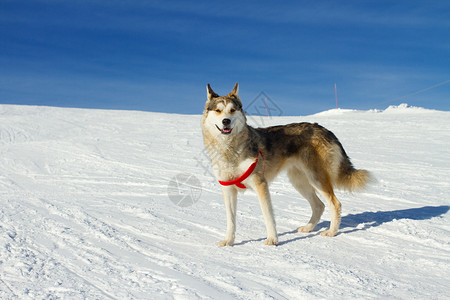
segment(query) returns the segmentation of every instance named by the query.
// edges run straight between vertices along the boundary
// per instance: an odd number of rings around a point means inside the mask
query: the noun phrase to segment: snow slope
[[[304,121],[317,122],[332,130],[339,138],[356,167],[371,170],[379,181],[361,194],[336,193],[344,206],[340,234],[333,238],[321,237],[319,233],[328,226],[330,213],[326,210],[317,230],[308,234],[297,233],[294,229],[310,220],[309,205],[289,184],[285,175],[280,176],[271,187],[280,243],[277,247],[264,246],[265,229],[257,198],[251,191],[239,196],[237,237],[235,247],[218,248],[215,243],[223,238],[226,226],[224,209],[219,186],[211,175],[208,161],[203,150],[199,116],[126,111],[110,111],[0,105],[0,299],[110,299],[348,299],[352,298],[427,299],[450,299],[450,113],[400,106],[381,111],[334,110],[307,117],[248,118],[251,123],[264,126]],[[187,173],[191,180],[173,185],[180,176]],[[192,203],[173,203],[188,198]]]

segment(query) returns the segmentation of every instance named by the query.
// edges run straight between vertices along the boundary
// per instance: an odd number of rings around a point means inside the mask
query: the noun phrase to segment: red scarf
[[[238,178],[234,180],[228,181],[223,181],[219,180],[219,183],[224,186],[236,185],[238,187],[244,189],[246,189],[246,187],[243,183],[242,185],[242,181],[246,180],[252,173],[254,170],[257,164],[259,155],[258,155],[255,160],[246,171],[245,173]],[[261,151],[259,151],[259,153],[263,159],[264,159],[263,155]]]

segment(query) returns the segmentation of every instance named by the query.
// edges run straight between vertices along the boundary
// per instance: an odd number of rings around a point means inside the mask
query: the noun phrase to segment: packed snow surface
[[[249,122],[257,127],[296,122],[317,122],[337,134],[356,167],[370,170],[378,180],[362,193],[337,192],[343,208],[340,233],[332,238],[319,236],[329,226],[329,210],[325,212],[315,231],[307,234],[297,233],[296,228],[307,223],[310,216],[309,204],[290,185],[285,174],[278,177],[271,189],[279,236],[279,246],[265,246],[265,227],[256,194],[250,191],[239,195],[236,244],[232,247],[219,248],[216,243],[225,237],[226,222],[220,187],[211,174],[210,162],[205,154],[200,126],[200,116],[126,111],[115,111],[0,105],[0,299],[274,299],[363,299],[378,298],[401,299],[450,299],[450,113],[409,107],[402,105],[378,111],[333,110],[310,116],[284,117],[249,117]]]

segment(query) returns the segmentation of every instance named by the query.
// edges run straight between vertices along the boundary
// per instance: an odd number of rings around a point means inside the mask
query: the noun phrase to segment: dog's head
[[[244,111],[242,109],[242,104],[238,94],[239,87],[237,82],[231,93],[225,96],[220,96],[214,92],[209,84],[207,86],[207,99],[203,116],[204,120],[203,121],[204,128],[208,130],[213,136],[229,136],[237,134],[243,129],[246,123],[246,119]]]

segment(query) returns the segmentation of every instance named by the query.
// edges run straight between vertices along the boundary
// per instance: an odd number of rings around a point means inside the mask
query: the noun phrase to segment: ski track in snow
[[[25,106],[0,105],[0,299],[343,299],[355,298],[424,299],[450,299],[450,205],[450,113],[400,106],[381,111],[334,110],[306,117],[257,118],[265,126],[307,121],[320,123],[338,136],[356,167],[370,170],[378,180],[368,190],[359,194],[336,192],[344,207],[340,233],[334,238],[321,237],[320,232],[329,226],[329,210],[325,212],[315,231],[307,234],[296,233],[296,228],[306,223],[311,215],[309,205],[290,185],[285,175],[281,175],[271,186],[280,244],[276,247],[264,246],[265,228],[256,195],[250,191],[239,195],[236,245],[219,249],[216,244],[225,234],[226,222],[220,187],[210,175],[209,162],[204,153],[199,116],[126,111],[88,110]],[[201,198],[192,206],[180,207],[170,202],[167,189],[169,181],[178,174],[187,172],[198,178],[202,185]]]

